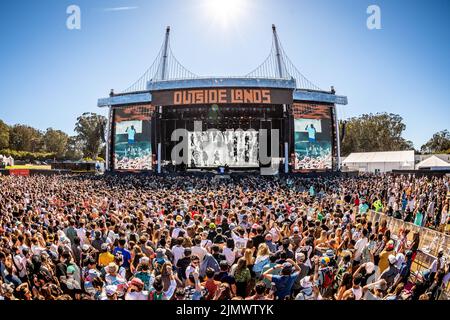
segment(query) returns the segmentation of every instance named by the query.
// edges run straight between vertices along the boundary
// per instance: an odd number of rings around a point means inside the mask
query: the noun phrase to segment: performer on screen
[[[308,138],[309,142],[308,149],[308,154],[310,154],[313,150],[314,145],[316,141],[316,129],[312,123],[305,128],[305,129],[308,133]]]
[[[207,166],[208,164],[208,155],[205,149],[202,153],[203,157],[204,166]]]
[[[133,147],[135,143],[136,128],[135,130],[134,125],[131,125],[131,127],[126,127],[128,128],[124,131],[128,134],[128,146],[127,151],[130,152],[133,150]]]
[[[216,150],[214,154],[214,164],[216,165],[220,165],[220,155],[219,150]]]

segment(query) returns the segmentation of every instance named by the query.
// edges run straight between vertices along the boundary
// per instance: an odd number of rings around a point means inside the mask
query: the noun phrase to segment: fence
[[[392,237],[396,240],[396,236],[400,234],[401,230],[407,229],[411,231],[408,235],[408,241],[411,241],[414,233],[419,231],[420,238],[419,249],[415,260],[412,267],[412,271],[421,272],[427,270],[436,259],[439,249],[444,249],[444,255],[448,262],[450,257],[450,236],[437,231],[415,225],[411,223],[385,215],[371,210],[367,212],[367,219],[374,224],[383,220],[387,221],[387,227],[391,232]],[[447,299],[450,295],[450,281],[441,296],[441,299]]]

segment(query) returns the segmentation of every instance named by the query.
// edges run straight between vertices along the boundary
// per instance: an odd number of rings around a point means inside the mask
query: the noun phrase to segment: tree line
[[[48,160],[52,159],[63,160],[72,160],[76,161],[86,158],[92,159],[105,158],[105,130],[107,122],[106,117],[93,113],[85,113],[77,118],[74,131],[76,135],[70,136],[63,131],[52,128],[42,131],[25,124],[18,124],[10,126],[0,119],[0,155],[12,156],[14,159],[27,160]]]
[[[77,118],[74,131],[77,135],[71,136],[62,131],[50,128],[44,131],[39,130],[28,125],[18,124],[11,126],[0,120],[0,154],[10,156],[16,159],[37,160],[57,159],[62,160],[79,160],[83,158],[95,159],[99,157],[104,159],[106,154],[105,139],[106,117],[93,113],[85,113]],[[346,156],[353,152],[394,151],[409,150],[414,149],[413,143],[402,136],[406,127],[400,115],[388,113],[379,113],[375,114],[365,114],[345,120],[340,122],[341,144],[341,154]],[[434,134],[427,143],[420,147],[420,153],[450,153],[450,132],[446,129]]]
[[[396,151],[409,150],[415,149],[413,143],[402,136],[406,127],[401,116],[396,114],[388,113],[377,113],[375,114],[364,114],[360,116],[351,118],[340,122],[341,142],[341,152],[343,156],[348,156],[350,153],[357,152]],[[415,151],[426,154],[437,153],[450,153],[450,132],[446,129],[434,134],[427,143],[421,146],[420,150]]]

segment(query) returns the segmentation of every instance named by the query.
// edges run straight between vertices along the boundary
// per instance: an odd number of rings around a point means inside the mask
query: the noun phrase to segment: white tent
[[[414,150],[408,151],[375,152],[357,153],[350,154],[343,162],[344,167],[350,170],[354,170],[364,172],[390,172],[393,170],[414,170],[415,159]]]
[[[417,163],[416,169],[420,169],[441,170],[450,170],[450,164],[434,155],[422,161],[418,164]]]

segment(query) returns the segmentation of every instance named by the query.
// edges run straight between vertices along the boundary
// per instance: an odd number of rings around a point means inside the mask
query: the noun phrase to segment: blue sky
[[[334,85],[338,93],[349,96],[349,105],[340,107],[339,116],[344,118],[371,112],[394,112],[404,117],[407,127],[405,137],[413,141],[417,149],[437,131],[450,128],[450,18],[450,1],[362,0],[235,0],[237,9],[232,11],[232,18],[226,19],[206,4],[209,0],[167,0],[163,1],[135,0],[5,0],[0,3],[0,118],[9,124],[22,123],[29,124],[43,130],[49,127],[60,129],[72,134],[77,115],[87,111],[105,114],[107,110],[97,109],[96,104],[98,98],[107,96],[111,87],[119,91],[129,86],[150,66],[161,46],[166,25],[172,27],[171,47],[178,60],[192,72],[202,75],[243,75],[257,67],[268,55],[271,45],[271,23],[276,24],[285,51],[300,71],[315,84],[324,89]],[[66,25],[66,7],[76,3],[81,9],[81,30],[67,30]],[[367,6],[377,4],[381,9],[382,30],[370,30],[366,28]]]

